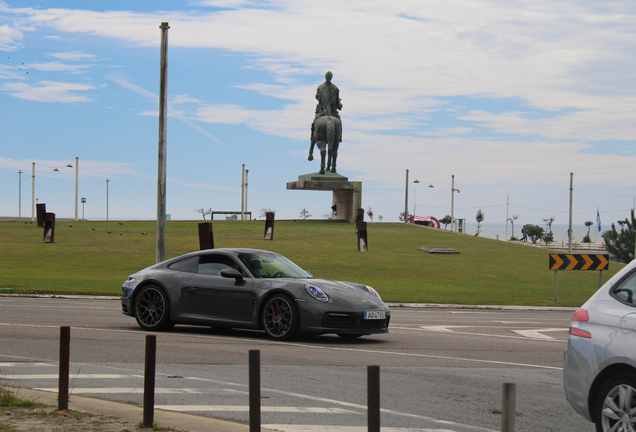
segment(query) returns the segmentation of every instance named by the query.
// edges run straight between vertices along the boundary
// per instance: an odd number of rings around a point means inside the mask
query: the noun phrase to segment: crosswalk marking
[[[169,411],[188,412],[249,412],[249,405],[156,405],[156,408]],[[272,406],[261,406],[261,412],[288,413],[317,413],[340,414],[362,414],[354,411],[338,408],[306,407]]]
[[[368,426],[331,426],[309,425],[298,425],[276,424],[262,424],[263,428],[276,430],[280,432],[368,432]],[[456,432],[448,429],[409,428],[381,427],[383,432]]]
[[[71,374],[70,377],[72,379],[118,379],[139,378],[143,378],[143,375],[133,375],[111,374]],[[18,374],[16,375],[4,375],[3,378],[10,380],[17,380],[40,379],[58,379],[60,374]]]
[[[117,387],[109,388],[75,388],[75,387],[71,389],[71,394],[144,394],[144,388],[115,388]],[[157,394],[209,394],[214,392],[190,388],[155,388],[154,391]],[[58,392],[58,388],[35,388],[35,390],[50,392]],[[217,389],[215,393],[219,392]]]

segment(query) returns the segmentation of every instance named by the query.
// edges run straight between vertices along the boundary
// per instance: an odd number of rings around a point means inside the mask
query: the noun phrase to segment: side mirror
[[[239,284],[243,282],[243,277],[240,271],[239,271],[235,269],[225,269],[220,272],[220,276],[227,278],[234,278],[237,284]]]

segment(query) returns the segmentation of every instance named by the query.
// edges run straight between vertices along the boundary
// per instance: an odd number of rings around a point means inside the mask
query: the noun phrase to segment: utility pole
[[[160,26],[161,32],[160,76],[159,113],[159,132],[158,155],[158,177],[157,200],[157,217],[156,262],[158,263],[165,260],[165,240],[166,218],[166,185],[167,155],[167,72],[168,66],[167,62],[168,32],[169,27],[168,22],[162,22]]]
[[[75,159],[75,221],[79,220],[78,219],[78,177],[79,163],[79,159],[77,156]]]
[[[507,233],[507,225],[509,217],[509,195],[507,195],[507,204],[506,221],[506,235],[505,240],[508,240]]]
[[[572,232],[573,234],[572,228],[573,196],[573,174],[571,171],[570,176],[570,195],[569,214],[569,218],[568,241],[568,251],[571,255],[572,251]]]
[[[454,209],[454,193],[457,192],[459,193],[460,191],[459,189],[455,189],[454,184],[454,175],[452,175],[452,184],[451,193],[452,197],[451,202],[451,232],[455,232],[455,228]]]
[[[31,220],[34,221],[35,219],[35,162],[32,162],[32,211]]]

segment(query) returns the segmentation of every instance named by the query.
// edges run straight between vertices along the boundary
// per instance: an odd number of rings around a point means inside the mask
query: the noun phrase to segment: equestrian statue
[[[328,71],[325,75],[325,82],[318,86],[316,96],[318,103],[316,109],[315,117],[311,129],[311,142],[309,152],[308,160],[312,162],[314,146],[317,145],[320,151],[321,157],[320,174],[325,174],[325,170],[336,174],[336,163],[339,145],[342,140],[342,128],[340,116],[338,112],[343,106],[339,97],[339,88],[330,82],[333,76],[332,72]]]

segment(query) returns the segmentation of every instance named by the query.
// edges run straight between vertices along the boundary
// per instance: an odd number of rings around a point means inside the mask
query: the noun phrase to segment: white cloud
[[[54,53],[49,54],[49,56],[61,59],[61,60],[72,61],[79,60],[94,59],[98,57],[97,55],[87,54],[80,51],[72,51],[74,52]]]
[[[0,50],[5,51],[13,51],[20,47],[19,41],[23,39],[23,35],[21,31],[8,25],[2,25],[0,28]]]
[[[20,69],[10,66],[4,65],[0,65],[0,79],[19,79],[23,78],[25,74],[24,74],[18,70]]]
[[[74,92],[94,90],[96,88],[90,85],[67,83],[45,81],[41,81],[36,85],[32,85],[24,82],[18,83],[5,83],[0,89],[8,92],[13,96],[22,99],[41,102],[58,102],[65,103],[86,102],[94,100],[86,95],[79,95]]]
[[[30,63],[26,66],[29,68],[41,71],[58,71],[76,73],[84,73],[88,69],[94,67],[91,65],[70,65],[58,62],[50,62],[46,63]]]

